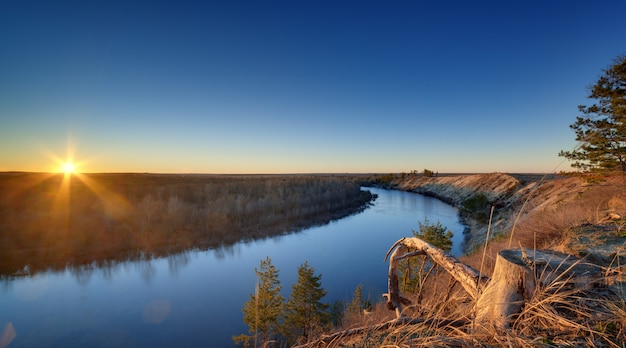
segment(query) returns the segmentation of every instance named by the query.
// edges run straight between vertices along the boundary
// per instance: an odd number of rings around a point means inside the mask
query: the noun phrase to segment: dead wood
[[[398,261],[405,258],[424,254],[445,270],[459,283],[475,302],[475,326],[477,330],[506,329],[514,317],[519,314],[526,302],[534,296],[537,283],[545,284],[561,278],[573,287],[591,282],[597,283],[602,276],[602,269],[592,264],[582,263],[577,257],[548,250],[537,250],[517,249],[503,250],[498,253],[493,274],[491,279],[438,248],[416,237],[402,239],[395,243],[386,255],[389,259],[388,286],[388,293],[383,295],[387,298],[387,308],[396,311],[396,318],[402,318],[402,306],[411,302],[400,295],[398,275]]]
[[[400,297],[398,274],[398,261],[407,257],[418,255],[426,255],[445,270],[457,281],[475,301],[488,282],[488,278],[481,274],[476,270],[460,261],[442,250],[416,237],[411,238],[404,238],[395,243],[387,254],[390,262],[388,276],[388,293],[383,295],[387,298],[387,306],[392,310],[396,310],[396,314],[398,318],[402,316],[402,309],[401,305],[408,300]]]

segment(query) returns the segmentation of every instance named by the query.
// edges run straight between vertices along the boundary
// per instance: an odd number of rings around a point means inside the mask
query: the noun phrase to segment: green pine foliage
[[[355,289],[354,293],[353,294],[352,300],[348,305],[346,309],[346,314],[350,315],[361,314],[361,313],[365,307],[365,302],[363,299],[362,289],[362,285],[360,283]]]
[[[585,171],[604,171],[617,170],[626,171],[626,54],[615,59],[613,65],[606,69],[604,73],[590,89],[589,98],[597,101],[590,106],[579,106],[579,111],[582,113],[570,127],[576,134],[576,139],[580,144],[577,148],[571,151],[561,151],[559,155],[573,162],[572,167],[581,169]]]
[[[369,299],[370,296],[364,297],[363,291],[363,287],[360,283],[355,289],[352,296],[352,300],[348,303],[343,305],[345,306],[341,324],[345,327],[352,327],[356,325],[362,325],[367,311],[372,311],[372,304]]]
[[[399,270],[402,281],[400,285],[402,291],[409,293],[418,293],[423,287],[424,283],[428,277],[434,270],[434,265],[427,262],[427,257],[414,257],[412,258],[407,258],[405,262],[399,266]],[[450,251],[452,247],[452,242],[453,232],[444,227],[439,220],[435,223],[431,223],[426,216],[423,222],[418,222],[419,230],[417,231],[413,230],[413,235],[445,251]]]
[[[481,223],[488,223],[492,202],[482,193],[478,193],[463,201],[462,206],[462,213],[467,215]]]
[[[345,302],[344,302],[340,300],[337,300],[330,304],[329,310],[329,317],[332,327],[339,327],[341,324],[344,317],[344,312]]]
[[[249,326],[249,334],[242,334],[232,337],[234,342],[245,347],[254,346],[283,346],[285,342],[291,345],[298,343],[304,343],[322,333],[332,325],[338,325],[341,321],[344,303],[336,302],[332,307],[328,304],[321,301],[326,294],[326,290],[322,288],[321,275],[315,275],[314,269],[306,262],[298,267],[298,280],[292,287],[291,297],[285,302],[281,294],[282,287],[278,278],[278,271],[272,264],[270,258],[266,257],[255,271],[258,280],[256,292],[250,295],[250,300],[245,303],[242,310],[244,322]]]
[[[439,220],[435,223],[430,223],[427,217],[426,217],[423,222],[418,222],[419,231],[413,230],[413,235],[445,251],[450,251],[452,247],[452,242],[453,232],[444,227]]]
[[[278,276],[279,272],[272,263],[270,258],[266,256],[266,259],[261,261],[259,269],[255,268],[255,272],[257,277],[257,288],[254,294],[250,294],[250,300],[244,304],[243,311],[244,317],[244,321],[249,327],[250,335],[240,335],[232,338],[237,343],[243,343],[246,347],[252,340],[264,347],[269,342],[277,339],[282,318],[284,306],[284,299],[280,293],[282,289]]]
[[[283,332],[289,344],[293,344],[299,342],[306,342],[316,334],[328,326],[330,319],[328,311],[329,305],[320,301],[326,295],[326,291],[322,287],[321,281],[322,275],[314,275],[314,269],[306,262],[298,268],[298,278],[297,283],[292,286],[292,291],[291,296],[286,305],[285,320],[283,328]]]

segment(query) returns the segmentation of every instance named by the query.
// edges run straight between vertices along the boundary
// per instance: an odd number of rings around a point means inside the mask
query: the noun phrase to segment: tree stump
[[[503,328],[507,327],[513,315],[520,313],[525,301],[530,299],[533,295],[536,287],[534,272],[521,257],[517,257],[514,252],[516,250],[505,250],[498,253],[493,273],[488,285],[476,302],[476,318],[475,323],[479,326],[483,326],[499,328]]]
[[[433,261],[441,266],[456,280],[460,283],[467,292],[476,302],[476,311],[475,322],[477,330],[503,330],[509,327],[511,320],[522,311],[524,304],[534,296],[538,287],[557,281],[565,282],[561,288],[582,288],[592,284],[605,285],[601,267],[584,262],[574,256],[548,250],[510,249],[498,252],[492,279],[488,278],[436,247],[416,237],[403,239],[395,243],[386,255],[391,255],[388,279],[389,291],[386,295],[389,309],[396,310],[398,319],[402,316],[401,305],[408,301],[400,296],[398,284],[397,267],[398,260],[417,255],[428,255]]]
[[[538,287],[544,287],[556,281],[565,282],[558,288],[583,288],[591,284],[602,286],[606,284],[602,281],[604,278],[600,267],[588,263],[584,263],[577,257],[549,250],[511,249],[500,251],[497,256],[494,271],[488,285],[478,299],[476,303],[476,315],[475,322],[477,326],[491,329],[502,330],[508,328],[511,321],[521,312],[526,301],[530,300],[535,294]]]

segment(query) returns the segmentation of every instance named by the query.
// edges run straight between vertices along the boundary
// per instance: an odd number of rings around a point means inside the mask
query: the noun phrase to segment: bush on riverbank
[[[490,210],[492,204],[486,196],[482,193],[478,193],[462,202],[462,213],[467,214],[471,218],[483,224],[488,223],[489,218]]]

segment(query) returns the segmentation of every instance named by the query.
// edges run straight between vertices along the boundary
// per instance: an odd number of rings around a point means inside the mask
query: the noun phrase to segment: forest
[[[46,269],[61,269],[65,267],[164,256],[191,249],[205,249],[231,245],[239,241],[257,239],[296,231],[308,227],[322,224],[364,210],[375,197],[368,191],[362,191],[357,177],[332,175],[190,175],[138,174],[86,174],[0,173],[0,252],[3,256],[0,266],[0,277],[33,274]]]

